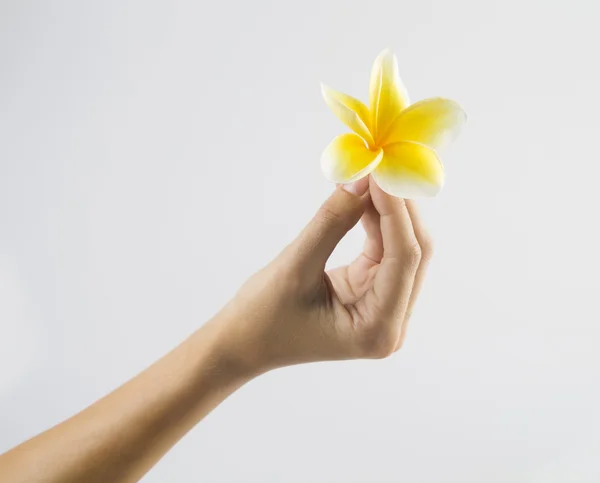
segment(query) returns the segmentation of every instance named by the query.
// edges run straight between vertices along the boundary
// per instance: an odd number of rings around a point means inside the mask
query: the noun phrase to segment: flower
[[[336,183],[350,183],[370,174],[377,184],[387,193],[404,198],[432,197],[438,194],[444,183],[444,168],[436,153],[455,139],[466,120],[466,113],[456,102],[443,98],[429,98],[411,105],[406,91],[399,77],[397,59],[390,50],[386,49],[376,59],[372,68],[370,84],[370,107],[352,97],[333,90],[322,84],[322,91],[325,101],[338,118],[355,132],[337,136],[323,152],[321,159],[322,170],[327,179]]]

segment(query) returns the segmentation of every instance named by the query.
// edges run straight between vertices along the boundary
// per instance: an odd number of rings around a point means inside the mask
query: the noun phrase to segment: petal
[[[404,109],[410,105],[408,95],[399,75],[397,59],[388,48],[379,54],[374,63],[371,74],[370,89],[370,98],[371,122],[372,130],[376,139],[386,132],[387,129],[400,113]]]
[[[326,178],[331,181],[338,183],[349,183],[357,180],[367,175],[378,165],[382,158],[383,154],[383,150],[379,149],[375,151],[371,151],[364,140],[356,134],[349,133],[338,136],[334,139],[324,151],[321,158],[321,167]]]
[[[369,122],[369,110],[362,102],[348,95],[336,91],[321,83],[322,94],[327,104],[337,117],[356,133],[372,145],[373,139],[368,126]]]
[[[409,107],[395,120],[382,140],[382,145],[404,141],[411,141],[423,144],[437,150],[448,146],[458,135],[466,120],[466,113],[457,103],[451,100],[442,98],[431,98],[416,103]]]
[[[381,189],[389,194],[399,197],[411,199],[425,197],[435,197],[444,185],[444,169],[435,152],[426,146],[412,142],[401,142],[385,146],[383,159],[373,172],[372,176]]]

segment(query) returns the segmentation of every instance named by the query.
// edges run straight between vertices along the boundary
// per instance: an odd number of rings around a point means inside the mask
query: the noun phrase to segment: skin
[[[5,483],[136,482],[184,435],[235,390],[259,375],[279,367],[317,361],[387,357],[402,347],[412,310],[424,279],[427,264],[431,257],[431,243],[413,203],[387,195],[367,177],[351,185],[339,186],[296,239],[266,267],[249,279],[226,307],[176,348],[143,372],[85,410],[0,456],[0,475]],[[325,265],[336,245],[360,219],[367,235],[363,251],[350,265],[325,272]]]

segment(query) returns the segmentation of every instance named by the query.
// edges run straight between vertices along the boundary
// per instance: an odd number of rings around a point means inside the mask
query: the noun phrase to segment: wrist
[[[190,337],[190,341],[195,345],[197,353],[203,353],[206,361],[201,365],[211,368],[215,375],[219,378],[237,382],[241,385],[249,381],[264,372],[254,353],[249,346],[249,342],[238,329],[239,323],[228,314],[222,312],[207,322]]]

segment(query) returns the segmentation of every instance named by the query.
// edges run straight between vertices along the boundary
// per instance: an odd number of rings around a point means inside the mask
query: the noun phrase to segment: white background
[[[371,62],[385,46],[396,50],[402,76],[413,100],[440,95],[458,100],[470,114],[466,130],[444,157],[448,181],[440,197],[421,206],[436,241],[437,252],[404,349],[389,360],[305,365],[273,372],[242,388],[188,435],[143,480],[149,482],[497,482],[570,483],[600,481],[600,350],[598,193],[600,112],[598,55],[600,6],[595,0],[331,1],[47,1],[1,0],[0,9],[0,452],[82,409],[153,362],[213,315],[249,275],[270,260],[303,226],[332,189],[319,172],[321,149],[345,128],[329,111],[320,96],[319,81],[366,100]],[[336,252],[334,263],[348,262],[359,250],[363,234],[356,229]]]

